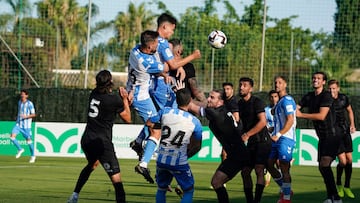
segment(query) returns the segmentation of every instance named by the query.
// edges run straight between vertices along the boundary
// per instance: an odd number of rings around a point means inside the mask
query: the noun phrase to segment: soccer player
[[[150,118],[147,124],[155,130],[159,130],[160,125],[156,122],[160,121],[162,128],[162,138],[159,145],[157,163],[156,181],[158,186],[158,189],[156,195],[156,203],[166,203],[166,192],[174,177],[181,188],[183,192],[181,203],[191,203],[193,198],[194,188],[194,179],[189,165],[187,160],[194,155],[201,149],[202,131],[202,126],[199,120],[188,111],[188,107],[191,100],[191,93],[187,88],[183,88],[176,91],[176,99],[178,106],[178,108],[165,107],[164,109],[160,110],[158,116]]]
[[[223,147],[224,151],[226,152],[227,156],[220,164],[212,178],[211,184],[217,195],[218,201],[222,203],[226,203],[229,202],[228,194],[224,184],[235,177],[236,174],[241,171],[244,166],[248,165],[249,160],[250,156],[244,142],[241,137],[242,133],[242,127],[241,122],[236,121],[235,117],[232,115],[231,111],[228,110],[224,104],[224,100],[223,98],[224,94],[222,90],[214,90],[209,93],[207,108],[205,108],[205,115],[209,122],[209,127]]]
[[[265,114],[267,123],[266,126],[268,130],[269,133],[272,134],[274,129],[274,118],[273,114],[274,108],[276,104],[279,100],[279,94],[275,91],[277,90],[270,90],[268,94],[269,104],[269,105],[265,107]],[[271,175],[265,168],[265,186],[268,186],[270,183],[271,179]]]
[[[289,95],[288,95],[286,90],[287,86],[287,81],[285,76],[277,76],[274,81],[275,85],[275,89],[278,94],[280,98],[274,109],[274,132],[271,138],[273,141],[272,150],[269,157],[268,164],[268,170],[278,184],[281,188],[281,195],[278,203],[291,203],[291,185],[290,164],[292,159],[292,155],[296,142],[296,135],[295,131],[296,127],[296,104],[294,99]],[[275,168],[276,161],[279,161],[279,166],[281,173]]]
[[[17,134],[21,133],[26,140],[30,150],[31,157],[29,161],[29,163],[34,163],[36,159],[34,151],[34,145],[31,137],[32,137],[31,127],[32,123],[32,118],[36,117],[34,104],[29,100],[28,99],[29,94],[27,90],[24,89],[20,91],[20,99],[18,102],[18,113],[15,126],[13,127],[12,132],[10,138],[13,144],[14,144],[18,151],[16,155],[16,159],[20,157],[24,151],[24,150],[21,146],[16,138]]]
[[[243,141],[246,143],[250,154],[250,163],[244,167],[241,173],[243,180],[244,190],[247,203],[257,203],[261,201],[262,194],[265,186],[264,173],[265,166],[267,162],[271,148],[271,141],[266,127],[265,106],[262,100],[252,95],[253,87],[254,83],[252,79],[247,77],[242,77],[239,81],[239,89],[241,98],[238,103],[239,109],[239,115],[243,124],[244,132],[242,136]],[[257,178],[255,190],[255,198],[253,194],[253,185],[251,173],[254,168]]]
[[[172,52],[169,46],[168,40],[173,34],[176,27],[177,21],[174,17],[168,14],[164,13],[158,17],[157,22],[157,32],[160,34],[158,39],[159,43],[156,54],[159,60],[163,63],[167,63],[170,70],[178,70],[180,75],[180,80],[183,80],[185,76],[184,73],[183,66],[193,60],[201,57],[200,51],[196,50],[190,55],[180,60],[175,60]],[[171,77],[166,73],[154,77],[150,94],[151,94],[154,101],[158,108],[161,109],[167,106],[173,107],[176,106],[175,95],[169,83],[171,81]],[[143,156],[139,164],[135,166],[135,171],[145,177],[145,179],[149,180],[148,172],[147,168],[153,154],[156,148],[159,143],[161,135],[156,133],[157,134],[151,134],[150,137],[145,137],[141,135],[136,139],[134,144],[139,145],[142,143],[142,140],[147,139],[145,147]]]
[[[351,133],[354,133],[356,131],[354,119],[354,114],[350,103],[348,97],[344,94],[340,93],[340,88],[338,80],[329,80],[328,84],[328,88],[331,93],[334,100],[333,104],[335,109],[336,115],[336,133],[341,136],[340,153],[338,156],[339,162],[337,166],[337,170],[336,182],[338,193],[340,197],[344,197],[344,193],[351,198],[356,198],[350,188],[350,183],[352,171],[352,157],[353,147]],[[341,181],[342,173],[345,168],[345,182],[343,187]],[[346,119],[345,114],[347,112],[349,120],[350,125]]]
[[[238,100],[234,94],[234,90],[233,85],[231,82],[224,82],[222,85],[224,93],[224,104],[226,107],[232,114],[237,122],[240,122],[238,105]],[[226,151],[223,149],[222,148],[221,157],[222,161],[226,159]]]
[[[335,130],[335,112],[333,106],[334,99],[332,98],[331,93],[323,87],[326,85],[327,77],[324,72],[315,72],[312,76],[312,84],[314,91],[310,92],[303,96],[297,107],[296,117],[301,118],[308,119],[313,121],[314,127],[319,140],[318,145],[318,154],[319,170],[323,178],[327,192],[327,197],[324,203],[340,203],[342,202],[338,194],[331,165],[332,162],[336,157],[338,153],[341,139],[340,136],[337,136]],[[308,107],[308,113],[302,113],[300,109],[304,107]]]
[[[183,66],[183,68],[185,72],[185,80],[184,78],[185,88],[189,89],[191,93],[192,100],[191,102],[199,106],[206,107],[207,101],[207,100],[204,93],[198,85],[198,83],[196,77],[196,73],[194,65],[192,63],[188,63]],[[183,57],[184,50],[183,45],[179,39],[174,38],[174,39],[169,40],[169,44],[174,56],[175,61],[176,60],[181,60]],[[174,71],[170,71],[170,76],[176,78],[177,71],[173,70]]]
[[[121,203],[125,203],[125,193],[120,173],[120,167],[114,149],[112,141],[112,128],[117,113],[127,123],[131,123],[131,114],[129,106],[127,91],[123,88],[119,88],[119,94],[113,94],[112,91],[113,85],[111,72],[102,69],[96,76],[96,88],[91,93],[89,97],[87,122],[85,130],[81,140],[81,147],[85,154],[88,163],[82,170],[79,176],[73,193],[68,199],[68,203],[77,203],[80,191],[87,181],[89,177],[100,162],[108,175],[112,183],[115,190],[116,202]]]
[[[141,41],[140,45],[135,46],[130,53],[128,71],[127,91],[133,93],[133,101],[132,106],[138,113],[144,122],[145,123],[149,118],[157,115],[157,110],[150,96],[149,91],[150,86],[151,82],[151,75],[161,73],[168,68],[167,64],[164,64],[158,61],[157,60],[154,54],[156,52],[158,44],[158,32],[148,30],[141,33]],[[134,140],[130,145],[137,153],[140,159],[143,153],[142,145],[136,145]],[[143,176],[151,183],[155,183],[153,179],[150,175],[150,172],[146,167],[142,171]],[[144,134],[138,137],[149,137],[149,128],[145,125],[140,134]],[[139,143],[141,143],[142,139],[137,138]],[[138,166],[135,170],[139,170]],[[154,137],[150,137],[151,140]]]

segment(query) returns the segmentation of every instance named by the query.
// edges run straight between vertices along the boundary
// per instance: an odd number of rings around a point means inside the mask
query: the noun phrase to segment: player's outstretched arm
[[[119,113],[120,117],[125,121],[123,122],[130,123],[131,123],[131,117],[130,106],[128,98],[128,94],[125,88],[121,87],[119,89],[119,94],[122,98],[124,106],[124,111],[123,111]]]

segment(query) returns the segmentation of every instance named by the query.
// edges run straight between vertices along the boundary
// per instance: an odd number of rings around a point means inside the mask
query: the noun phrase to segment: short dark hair
[[[176,38],[172,38],[174,39],[170,39],[168,42],[174,46],[172,47],[174,47],[178,46],[182,44],[180,39]]]
[[[277,94],[279,93],[275,91],[277,90],[270,90],[268,93],[269,98],[272,94],[276,93]]]
[[[191,99],[191,93],[189,89],[185,88],[181,89],[180,89],[176,91],[176,101],[179,107],[188,105],[190,103]]]
[[[253,87],[254,83],[253,79],[252,79],[248,77],[242,77],[239,79],[239,83],[244,82],[249,82],[250,86]]]
[[[335,84],[339,87],[340,85],[339,86],[339,81],[336,80],[336,79],[332,79],[328,81],[328,86]]]
[[[218,93],[219,93],[220,97],[219,98],[223,100],[225,100],[224,90],[222,89],[214,89],[211,91]]]
[[[114,84],[113,84],[112,80],[112,76],[110,72],[111,71],[105,70],[101,70],[96,76],[96,89],[101,93],[109,93],[112,88]]]
[[[230,86],[233,87],[233,84],[230,82],[224,82],[223,84],[222,82],[222,87],[226,86]]]
[[[141,45],[142,47],[146,47],[147,46],[149,42],[153,42],[158,38],[159,34],[158,32],[149,30],[145,30],[147,31],[142,32],[140,37]]]
[[[274,80],[278,79],[276,78],[281,78],[283,80],[287,83],[288,82],[288,78],[286,76],[282,75],[277,75],[279,76],[275,76]]]
[[[325,72],[321,71],[318,71],[314,73],[313,73],[312,77],[313,76],[317,74],[321,74],[323,76],[323,80],[326,81],[327,81],[327,76]]]
[[[21,89],[20,93],[22,93],[22,92],[26,94],[24,95],[28,95],[28,90],[24,89]]]
[[[171,15],[167,13],[162,13],[157,19],[157,26],[160,27],[164,22],[168,22],[172,24],[175,24],[176,27],[177,22],[176,18]]]

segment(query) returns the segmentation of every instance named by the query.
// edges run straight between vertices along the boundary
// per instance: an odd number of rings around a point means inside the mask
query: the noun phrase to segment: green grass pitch
[[[12,156],[0,156],[0,203],[64,203],[72,192],[74,186],[78,176],[82,168],[86,163],[84,158],[72,158],[38,157],[36,164],[28,164],[28,157],[23,157],[16,159]],[[311,166],[293,166],[291,170],[293,183],[292,183],[294,194],[292,203],[321,203],[326,196],[325,187],[317,167]],[[143,177],[134,172],[134,167],[138,162],[135,160],[126,160],[120,159],[123,180],[126,193],[127,202],[134,203],[155,202],[156,185],[146,183]],[[114,202],[115,200],[113,188],[109,179],[102,168],[98,167],[93,173],[84,187],[80,195],[79,203],[89,203]],[[217,202],[216,195],[214,191],[210,189],[210,180],[214,171],[217,167],[218,163],[208,163],[191,161],[190,163],[195,179],[195,184],[194,203],[213,203]],[[245,202],[241,177],[238,174],[234,179],[227,183],[227,188],[231,202]],[[349,203],[360,202],[360,168],[354,168],[351,183],[356,199],[343,198],[343,203]],[[266,187],[263,195],[262,202],[267,203],[273,203],[277,201],[279,189],[272,179],[270,186]],[[175,192],[167,193],[167,202],[179,202],[179,198]],[[153,175],[155,171],[155,161],[152,161],[150,166]],[[173,182],[173,188],[177,184]]]

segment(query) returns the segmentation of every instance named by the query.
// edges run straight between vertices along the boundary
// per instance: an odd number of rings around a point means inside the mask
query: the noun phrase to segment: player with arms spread
[[[179,108],[174,108],[166,107],[159,111],[158,117],[151,117],[147,123],[153,131],[159,131],[160,127],[158,121],[160,121],[162,128],[162,134],[160,144],[158,151],[156,181],[158,186],[156,197],[156,203],[166,203],[166,193],[171,182],[174,177],[183,191],[182,203],[191,203],[192,201],[194,190],[194,179],[188,163],[187,159],[194,155],[201,149],[202,131],[202,126],[199,120],[188,111],[188,107],[191,100],[191,95],[189,89],[183,88],[176,91],[176,100]]]
[[[119,94],[112,94],[112,86],[113,88],[112,76],[110,72],[106,70],[101,70],[96,76],[96,88],[91,93],[89,98],[87,124],[83,135],[81,139],[81,146],[85,154],[88,163],[83,169],[80,174],[73,193],[68,200],[68,203],[76,203],[78,200],[79,193],[93,171],[100,162],[110,178],[115,190],[116,202],[121,203],[125,203],[125,193],[120,173],[120,167],[117,159],[112,141],[112,127],[117,114],[127,123],[131,123],[131,116],[128,99],[127,91],[123,88],[119,88]]]

